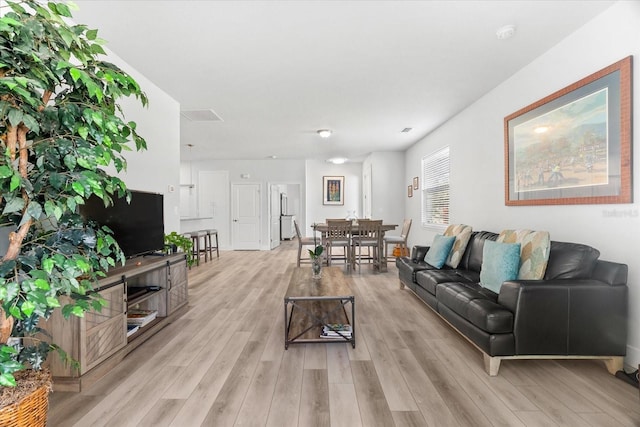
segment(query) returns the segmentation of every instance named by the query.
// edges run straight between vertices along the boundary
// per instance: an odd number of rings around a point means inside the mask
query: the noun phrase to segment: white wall
[[[269,250],[269,226],[268,183],[275,183],[300,184],[302,194],[296,196],[304,200],[305,165],[303,160],[267,159],[269,160],[212,160],[194,161],[190,164],[184,162],[181,167],[183,174],[183,181],[188,180],[189,168],[191,168],[194,183],[198,189],[198,172],[203,171],[228,171],[230,184],[247,182],[258,183],[262,184],[261,201],[262,218],[261,227],[261,250]],[[181,221],[181,233],[194,230],[212,228],[212,221],[208,219],[198,220]],[[221,249],[229,249],[231,244],[230,236],[219,236]],[[300,217],[305,217],[304,204],[301,208]],[[197,206],[197,199],[185,204]],[[193,190],[191,197],[197,197],[197,191]],[[243,175],[249,175],[249,178],[242,178]]]
[[[306,160],[306,200],[306,214],[305,229],[300,228],[303,235],[312,236],[311,223],[324,223],[327,218],[346,218],[350,210],[355,212],[358,217],[362,217],[362,163],[347,163],[338,165],[316,160]],[[323,205],[323,176],[344,176],[344,205]]]
[[[504,117],[544,97],[629,55],[634,55],[636,60],[640,59],[640,2],[625,2],[617,3],[514,75],[408,150],[405,157],[406,164],[405,183],[418,174],[421,158],[446,145],[451,146],[451,222],[471,224],[475,230],[499,231],[506,228],[529,228],[549,231],[553,240],[585,243],[600,250],[602,259],[629,264],[629,333],[626,363],[636,367],[640,361],[640,265],[637,258],[640,251],[640,218],[638,204],[640,197],[639,173],[634,176],[634,199],[637,203],[618,205],[533,206],[507,207],[504,203],[504,182],[503,123]],[[429,243],[436,231],[422,228],[420,224],[420,197],[406,199],[405,208],[414,221],[409,244]],[[636,65],[633,72],[634,86],[633,99],[639,100],[640,67]],[[636,106],[633,116],[634,123],[640,123],[640,109]],[[633,165],[639,166],[640,150],[634,150]],[[620,212],[620,216],[605,215],[612,211]]]
[[[109,60],[120,67],[134,77],[149,99],[148,107],[142,107],[139,101],[132,98],[123,98],[121,104],[126,120],[137,122],[137,131],[147,142],[147,150],[139,152],[131,151],[123,154],[127,161],[127,172],[119,175],[130,189],[160,193],[164,195],[164,224],[166,233],[179,229],[180,223],[179,219],[180,123],[180,107],[179,103],[114,54],[109,52]],[[170,192],[170,186],[175,190]]]
[[[399,235],[404,218],[404,210],[403,208],[406,196],[406,188],[412,181],[405,181],[404,165],[405,161],[403,152],[374,152],[369,155],[363,164],[364,169],[368,163],[371,165],[372,180],[372,193],[371,197],[372,215],[372,219],[382,219],[384,223],[395,224],[399,226],[397,231],[388,233]]]

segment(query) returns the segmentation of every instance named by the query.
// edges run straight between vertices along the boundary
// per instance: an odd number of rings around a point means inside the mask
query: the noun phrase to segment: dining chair
[[[348,272],[350,272],[352,263],[351,242],[351,234],[352,222],[348,220],[339,220],[327,219],[327,231],[325,235],[325,244],[327,256],[327,265],[330,266],[333,260],[344,260]],[[343,248],[343,253],[341,256],[335,255],[333,249],[335,248]]]
[[[318,242],[312,237],[305,237],[301,236],[300,230],[298,225],[296,221],[293,221],[294,225],[296,234],[298,241],[298,247],[297,266],[299,267],[301,264],[301,262],[307,263],[311,263],[311,258],[302,258],[302,249],[306,246],[311,246],[314,250]]]
[[[360,273],[363,260],[363,248],[367,249],[365,260],[371,261],[374,267],[379,267],[381,263],[380,240],[382,220],[359,220],[358,225],[358,233],[354,232],[352,236],[352,261],[355,269],[355,264],[358,264],[358,270]]]
[[[407,249],[407,241],[412,222],[412,219],[404,219],[402,230],[400,236],[388,235],[384,235],[385,257],[385,262],[389,261],[389,255],[388,244],[395,244],[400,245],[401,250],[401,254],[406,253]]]

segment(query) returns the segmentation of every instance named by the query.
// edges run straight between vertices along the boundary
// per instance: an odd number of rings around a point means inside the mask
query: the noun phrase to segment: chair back
[[[301,237],[301,234],[299,228],[299,227],[296,220],[293,221],[297,237],[300,241]]]
[[[359,220],[358,225],[358,232],[354,234],[354,239],[361,241],[377,241],[381,231],[382,220]]]
[[[327,229],[326,238],[331,241],[336,240],[348,240],[351,234],[352,222],[349,220],[339,220],[327,219]]]
[[[403,227],[401,232],[401,236],[405,241],[407,238],[411,227],[412,221],[412,219],[408,218],[410,219],[405,219],[403,223]]]

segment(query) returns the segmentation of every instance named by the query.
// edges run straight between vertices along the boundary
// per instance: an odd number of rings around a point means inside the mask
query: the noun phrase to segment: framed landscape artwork
[[[631,79],[632,58],[628,57],[504,118],[505,146],[505,204],[509,206],[526,205],[632,203],[631,150]]]
[[[323,176],[323,205],[344,205],[344,176]]]

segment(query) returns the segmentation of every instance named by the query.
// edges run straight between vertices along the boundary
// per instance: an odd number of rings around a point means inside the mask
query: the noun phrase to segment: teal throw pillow
[[[480,275],[480,282],[482,286],[498,294],[501,286],[504,281],[514,280],[518,277],[520,257],[520,249],[521,245],[518,243],[501,243],[488,240],[484,242],[483,253],[483,258]]]
[[[443,266],[447,259],[455,241],[455,236],[450,236],[436,235],[431,246],[428,251],[424,259],[428,264],[438,269],[439,269]]]

